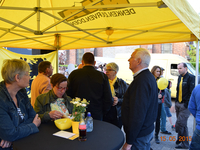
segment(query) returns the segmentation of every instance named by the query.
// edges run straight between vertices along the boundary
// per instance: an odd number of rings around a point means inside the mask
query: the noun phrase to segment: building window
[[[84,49],[76,49],[76,64],[80,65],[79,64],[81,63],[83,54],[84,54]]]
[[[177,67],[178,64],[171,64],[171,71],[170,69],[171,75],[175,76],[179,76],[179,73]]]
[[[166,44],[162,44],[162,49],[161,53],[167,53],[171,54],[172,52],[172,43],[168,43]]]
[[[152,50],[153,46],[154,45],[148,45],[147,49],[150,50]]]

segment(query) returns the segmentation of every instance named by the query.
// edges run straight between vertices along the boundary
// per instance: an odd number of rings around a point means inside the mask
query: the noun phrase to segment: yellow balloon
[[[161,78],[157,80],[157,85],[160,90],[165,90],[163,89],[167,88],[168,84],[168,80],[165,78]]]

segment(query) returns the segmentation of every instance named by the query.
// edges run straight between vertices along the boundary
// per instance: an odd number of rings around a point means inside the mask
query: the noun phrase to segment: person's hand
[[[158,94],[158,98],[162,98],[162,95],[160,94]]]
[[[114,100],[113,105],[113,106],[117,105],[118,101],[118,97],[113,97]]]
[[[38,115],[37,113],[33,121],[33,122],[38,128],[40,126],[41,122],[41,120],[38,116]]]
[[[58,111],[54,110],[55,111],[51,111],[49,112],[50,118],[52,118],[53,120],[60,119],[63,115],[64,114]]]
[[[122,150],[131,150],[132,145],[125,143],[122,148]]]
[[[12,142],[7,141],[3,140],[1,140],[0,147],[5,148],[7,148],[11,146]]]

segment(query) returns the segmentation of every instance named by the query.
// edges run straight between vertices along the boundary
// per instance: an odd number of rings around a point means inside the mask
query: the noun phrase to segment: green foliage
[[[196,62],[190,62],[194,67],[195,69],[196,67]],[[200,62],[199,64],[199,72],[200,70]]]
[[[68,65],[63,65],[59,64],[59,66],[68,68]],[[77,65],[77,64],[74,65],[76,69]]]
[[[190,56],[191,60],[189,61],[194,62],[196,61],[196,47],[195,47],[192,45],[190,45],[190,50],[187,50],[187,54]]]
[[[191,59],[190,62],[194,67],[195,69],[196,67],[196,47],[195,47],[192,45],[190,45],[190,50],[187,51],[187,52]],[[199,72],[200,70],[200,63],[199,65]]]
[[[67,68],[69,66],[67,65],[63,65],[59,64],[59,66],[63,67],[63,66]]]
[[[74,119],[72,120],[76,121],[80,121],[81,117],[81,114],[85,112],[86,111],[85,107],[73,105],[73,110],[72,114],[74,117]]]
[[[190,50],[187,50],[187,54],[189,55],[191,59],[190,62],[196,62],[196,47],[195,47],[192,45],[190,45]],[[195,64],[195,66],[196,66],[196,65]]]
[[[81,102],[81,99],[77,97],[74,99],[71,100],[73,101],[69,102],[73,104],[73,107],[72,116],[75,118],[72,120],[76,121],[80,121],[81,117],[81,114],[85,112],[86,110],[86,106],[90,103],[85,99],[84,98]]]

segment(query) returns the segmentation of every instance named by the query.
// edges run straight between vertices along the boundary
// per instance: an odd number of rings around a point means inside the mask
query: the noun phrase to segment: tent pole
[[[37,13],[37,30],[39,33],[40,29],[40,9],[39,11],[40,5],[40,0],[37,0],[37,8],[38,6]]]
[[[49,11],[56,10],[74,10],[91,9],[98,9],[113,8],[113,9],[116,8],[121,8],[138,7],[158,7],[157,3],[156,2],[152,2],[150,3],[138,3],[122,4],[118,4],[102,5],[87,6],[83,6],[69,7],[51,7],[41,8],[41,10],[48,10],[46,11],[51,10]],[[0,9],[5,9],[10,10],[8,9],[15,10],[19,10],[32,11],[36,8],[19,7],[15,7],[1,6]]]
[[[72,27],[77,29],[77,31],[81,31],[85,33],[98,39],[104,42],[108,42],[107,41],[101,38],[96,36],[97,35],[92,34],[89,32],[85,31],[85,30],[80,28],[73,25],[72,25],[66,21],[64,20],[66,19],[62,19],[64,21],[62,22]],[[45,11],[42,12],[58,20],[59,20],[61,19],[57,17]],[[47,30],[49,30],[47,28],[41,31],[42,33],[46,31]],[[50,25],[53,26],[55,25]]]
[[[58,19],[58,21],[49,26],[42,30],[42,34],[43,33],[53,27],[68,19],[74,16],[75,16],[80,13],[86,10],[84,9],[80,10],[76,10],[78,11],[72,13],[69,15],[68,15],[61,19]],[[92,6],[97,4],[98,3],[103,1],[101,0],[95,0],[95,1],[89,4],[88,5],[88,6]]]
[[[195,86],[198,85],[198,80],[199,66],[199,41],[197,37],[196,42],[196,73],[195,82]]]
[[[59,58],[58,53],[58,48],[55,50],[57,51],[56,56],[56,73],[58,73],[59,64],[58,60],[59,62],[58,56]]]
[[[20,24],[22,23],[31,17],[36,13],[34,12],[32,13],[25,18],[19,22],[17,23]],[[13,28],[7,29],[1,36],[0,34],[0,38],[7,34],[10,30],[15,31],[13,30],[16,26],[11,27]]]
[[[56,40],[55,38],[56,42],[55,40],[56,44],[56,46],[55,44],[57,53],[56,58],[56,67],[57,65],[56,69],[56,73],[58,73],[59,63],[59,51],[58,53],[59,48],[60,44],[59,46],[60,39],[59,34],[56,34],[55,36]]]
[[[44,7],[40,9],[43,10],[75,10],[90,9],[104,9],[113,8],[111,9],[120,8],[118,9],[122,8],[137,7],[158,7],[158,4],[155,2],[151,2],[149,3],[138,3],[122,4],[114,4],[100,5],[88,6],[84,6],[68,7],[58,7],[50,8],[52,7],[46,8],[48,7],[44,8]]]
[[[196,71],[195,82],[195,86],[198,85],[198,81],[199,67],[199,40],[200,39],[196,38]],[[196,121],[194,117],[193,126],[193,133],[196,128]]]
[[[30,28],[24,26],[11,21],[4,18],[0,17],[0,20],[7,23],[18,27],[24,29],[33,33],[35,33],[33,32],[35,31]]]

